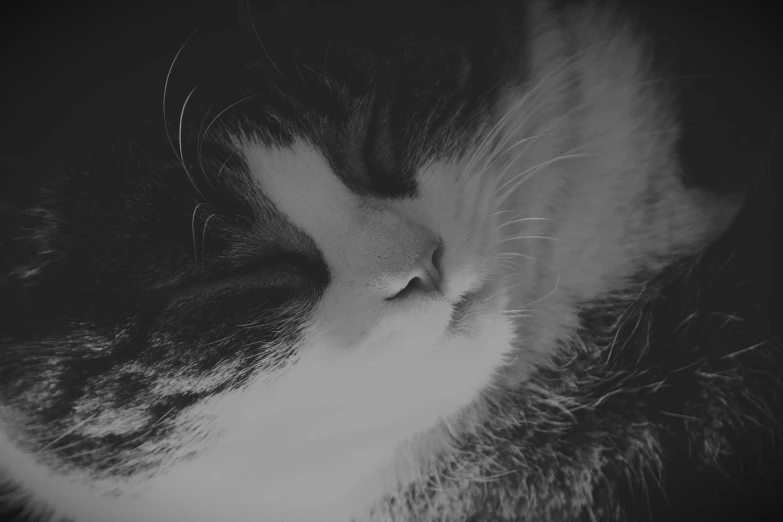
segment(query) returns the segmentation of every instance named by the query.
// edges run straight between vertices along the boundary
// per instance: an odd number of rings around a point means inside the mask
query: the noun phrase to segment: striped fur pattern
[[[4,500],[42,519],[99,522],[255,521],[618,520],[630,516],[669,466],[663,446],[672,429],[680,430],[694,460],[708,467],[731,446],[731,434],[753,423],[774,428],[776,420],[761,384],[776,379],[775,345],[763,339],[747,349],[717,342],[714,350],[689,346],[691,332],[712,328],[722,315],[699,296],[671,318],[662,302],[672,282],[709,291],[709,285],[692,274],[700,253],[728,229],[743,200],[686,186],[676,147],[681,131],[675,108],[677,94],[651,70],[649,44],[630,22],[608,7],[590,3],[563,6],[532,0],[442,12],[423,10],[416,23],[394,8],[378,7],[349,30],[340,11],[329,24],[316,17],[289,31],[249,14],[244,44],[247,59],[208,96],[192,89],[177,115],[167,114],[169,136],[143,138],[128,151],[114,151],[53,166],[4,164],[0,353],[0,469],[15,489]],[[423,261],[443,277],[434,290],[414,285]],[[651,333],[674,322],[668,337]],[[178,75],[175,59],[166,82]]]

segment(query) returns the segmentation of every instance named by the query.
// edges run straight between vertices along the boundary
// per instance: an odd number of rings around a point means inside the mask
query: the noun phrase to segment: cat
[[[740,417],[764,417],[750,409],[766,392],[720,380],[727,374],[751,376],[757,356],[779,365],[779,346],[766,340],[751,350],[672,349],[650,341],[668,287],[707,263],[704,252],[731,228],[746,201],[742,193],[697,187],[680,145],[686,134],[678,85],[659,69],[652,40],[620,4],[517,0],[455,7],[383,3],[269,13],[241,2],[242,29],[228,37],[230,54],[188,38],[155,86],[163,85],[162,121],[147,121],[132,139],[65,161],[4,159],[1,188],[0,469],[10,486],[4,502],[41,519],[69,518],[77,522],[196,521],[620,520],[632,513],[629,493],[664,476],[667,420],[702,422],[685,434],[697,462],[710,462]],[[201,77],[183,93],[175,86],[188,59]],[[673,320],[685,330],[700,320],[690,310]],[[700,407],[691,396],[715,396]],[[732,405],[715,413],[718,400]],[[695,298],[692,310],[709,306]]]

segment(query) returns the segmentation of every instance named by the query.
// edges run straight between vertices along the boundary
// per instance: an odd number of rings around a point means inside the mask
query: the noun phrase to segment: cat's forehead
[[[393,173],[405,177],[430,159],[441,159],[459,154],[484,120],[500,88],[511,81],[519,83],[520,58],[524,53],[520,42],[506,41],[501,49],[494,43],[502,34],[495,24],[482,23],[464,12],[450,20],[433,20],[430,25],[415,24],[398,13],[389,20],[356,18],[337,27],[319,26],[318,30],[282,35],[279,28],[265,36],[266,28],[255,27],[245,35],[244,51],[251,57],[244,94],[253,101],[242,105],[243,117],[260,140],[286,146],[303,137],[322,152],[335,172],[351,189],[388,196],[413,195],[412,182],[404,181],[384,187],[376,185],[394,179]],[[373,188],[342,174],[349,170],[358,171],[357,163],[366,160],[381,175]],[[390,31],[388,24],[395,19],[401,24]],[[454,19],[468,25],[462,31]],[[248,104],[255,107],[248,113]]]

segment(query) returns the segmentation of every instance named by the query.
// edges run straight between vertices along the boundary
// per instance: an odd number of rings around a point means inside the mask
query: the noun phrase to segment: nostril
[[[431,285],[425,280],[417,276],[410,280],[410,282],[403,289],[400,294],[408,293],[419,290],[424,291],[429,291]]]
[[[431,246],[427,251],[411,269],[408,273],[406,286],[391,298],[393,299],[403,297],[415,292],[434,293],[441,291],[442,281],[441,263],[443,254],[443,249],[442,242],[438,241]]]
[[[434,292],[439,290],[439,283],[431,277],[414,277],[410,282],[406,288],[410,288],[414,290],[422,291],[427,293]]]

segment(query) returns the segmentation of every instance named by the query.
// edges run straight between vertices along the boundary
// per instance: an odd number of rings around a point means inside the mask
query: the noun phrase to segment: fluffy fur
[[[190,90],[168,143],[56,167],[50,174],[18,164],[7,167],[3,283],[7,321],[0,332],[3,386],[0,390],[0,466],[18,491],[6,497],[40,515],[86,521],[189,520],[619,520],[643,511],[651,485],[664,483],[669,440],[688,449],[691,462],[709,469],[747,428],[779,431],[775,410],[781,348],[766,337],[740,347],[699,332],[727,330],[742,317],[710,306],[710,278],[724,276],[724,269],[695,259],[733,223],[744,198],[687,187],[677,146],[682,134],[674,90],[653,71],[648,41],[616,10],[590,3],[563,6],[533,1],[462,12],[436,26],[413,27],[386,41],[377,19],[343,37],[317,32],[305,21],[296,37],[248,19],[255,59],[201,105]],[[411,287],[424,261],[444,275],[437,292]],[[699,290],[679,296],[681,310],[671,311],[665,296],[682,288]],[[479,45],[463,35],[465,26],[492,37]]]

